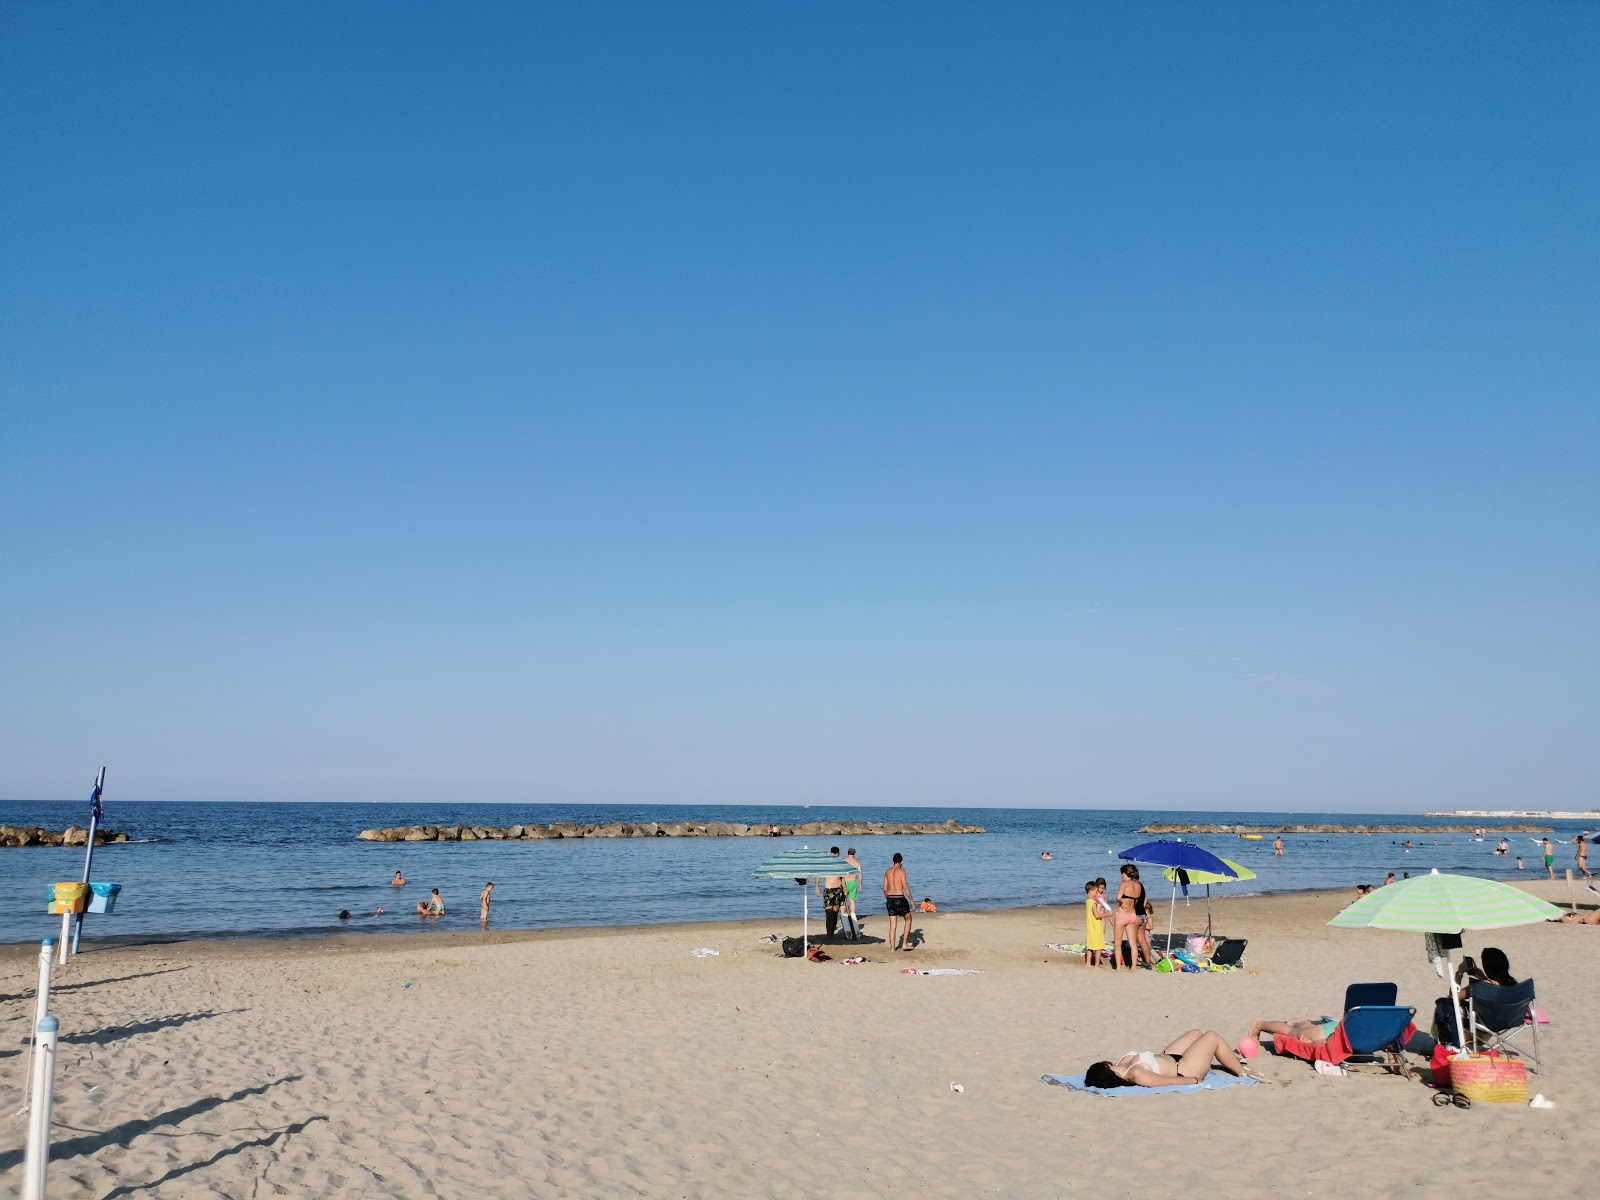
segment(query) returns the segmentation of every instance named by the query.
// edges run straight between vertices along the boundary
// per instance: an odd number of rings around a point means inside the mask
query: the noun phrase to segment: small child
[[[1084,963],[1088,968],[1097,969],[1100,964],[1101,953],[1105,945],[1103,920],[1097,905],[1097,884],[1095,880],[1085,882],[1086,938],[1086,949],[1084,953]]]
[[[1095,888],[1094,898],[1096,911],[1101,919],[1102,927],[1102,941],[1107,949],[1113,970],[1118,966],[1115,950],[1114,919],[1114,909],[1106,897],[1107,883],[1104,877],[1098,877],[1094,880]]]

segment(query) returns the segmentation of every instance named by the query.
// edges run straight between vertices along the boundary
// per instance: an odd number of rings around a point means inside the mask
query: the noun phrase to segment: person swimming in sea
[[[391,881],[391,886],[398,887],[404,886],[408,882],[404,877],[401,871],[397,870],[394,875]]]

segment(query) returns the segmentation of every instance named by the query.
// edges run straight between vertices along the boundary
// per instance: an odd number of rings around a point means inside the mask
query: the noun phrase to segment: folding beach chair
[[[1377,1062],[1403,1076],[1405,1072],[1404,1046],[1415,1032],[1415,1008],[1400,1006],[1360,1006],[1349,1010],[1325,1043],[1311,1043],[1285,1035],[1272,1035],[1272,1051],[1277,1054],[1299,1058],[1309,1063],[1326,1062],[1337,1065],[1347,1062]]]
[[[1343,1032],[1351,1051],[1348,1061],[1360,1063],[1377,1063],[1398,1074],[1405,1076],[1404,1047],[1414,1030],[1415,1007],[1390,1005],[1357,1006],[1348,1010],[1336,1033]]]
[[[1499,1050],[1529,1058],[1537,1070],[1544,1067],[1538,1051],[1538,1022],[1532,1010],[1535,994],[1534,982],[1531,978],[1509,987],[1497,985],[1481,980],[1472,980],[1468,988],[1468,1019],[1472,1035],[1482,1049]],[[1531,1037],[1531,1047],[1527,1052],[1511,1045],[1512,1040],[1526,1032]]]
[[[1222,966],[1231,966],[1239,964],[1247,945],[1247,939],[1224,938],[1220,941],[1213,950],[1211,961],[1213,965]]]
[[[1396,1005],[1398,994],[1398,986],[1394,983],[1358,983],[1349,985],[1346,990],[1342,1011],[1346,1013],[1357,1007],[1376,1006],[1390,1007]]]

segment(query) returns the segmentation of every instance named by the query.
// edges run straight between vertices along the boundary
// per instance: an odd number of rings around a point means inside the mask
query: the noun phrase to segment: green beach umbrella
[[[1207,908],[1207,938],[1212,935],[1211,885],[1257,878],[1255,872],[1231,860],[1222,859],[1225,865],[1236,873],[1232,877],[1200,870],[1191,870],[1187,872],[1189,884],[1204,884],[1206,888]],[[1169,868],[1163,874],[1167,880],[1177,882],[1177,868]]]
[[[809,889],[804,886],[813,877],[839,877],[855,874],[855,868],[846,860],[821,849],[804,848],[781,853],[760,866],[752,873],[755,878],[793,878],[803,886],[803,956],[808,956]]]
[[[1436,868],[1430,873],[1380,887],[1349,905],[1328,923],[1335,928],[1370,928],[1431,933],[1458,934],[1466,930],[1496,929],[1540,922],[1561,916],[1559,908],[1515,887],[1479,877],[1440,873]]]
[[[1368,928],[1429,933],[1460,934],[1468,929],[1485,930],[1539,923],[1562,915],[1557,907],[1508,884],[1477,877],[1442,873],[1435,868],[1430,873],[1385,885],[1356,900],[1328,922],[1335,928]],[[1450,968],[1450,989],[1459,1030],[1462,1024],[1453,962]]]

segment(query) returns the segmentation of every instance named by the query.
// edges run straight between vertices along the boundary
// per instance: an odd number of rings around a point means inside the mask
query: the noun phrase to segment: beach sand
[[[1252,1017],[1336,1013],[1347,982],[1393,979],[1425,1028],[1442,985],[1424,959],[1421,935],[1327,929],[1351,892],[1215,900],[1218,932],[1250,939],[1243,972],[1195,977],[1087,970],[1044,944],[1082,940],[1082,906],[918,917],[927,945],[910,955],[886,953],[884,916],[868,912],[866,966],[781,960],[760,935],[798,932],[798,919],[621,929],[186,943],[91,949],[59,974],[53,1007],[65,1036],[56,1093],[52,1197],[465,1197],[590,1196],[699,1197],[1054,1196],[1109,1189],[1130,1196],[1570,1196],[1600,1171],[1600,1087],[1580,1047],[1600,1008],[1600,928],[1533,926],[1467,937],[1467,953],[1501,945],[1556,1021],[1542,1041],[1552,1073],[1531,1079],[1558,1107],[1435,1108],[1423,1085],[1368,1071],[1330,1080],[1291,1060],[1258,1059],[1269,1083],[1208,1094],[1101,1099],[1043,1085],[1041,1073],[1077,1074],[1094,1059],[1161,1045],[1187,1027],[1214,1028],[1237,1040]],[[26,1119],[17,1110],[37,948],[5,947],[0,967],[0,1189],[19,1188]],[[903,976],[910,965],[983,968],[970,977]],[[1204,901],[1178,909],[1178,929],[1204,924]],[[1550,900],[1565,900],[1566,883],[1527,885]]]

